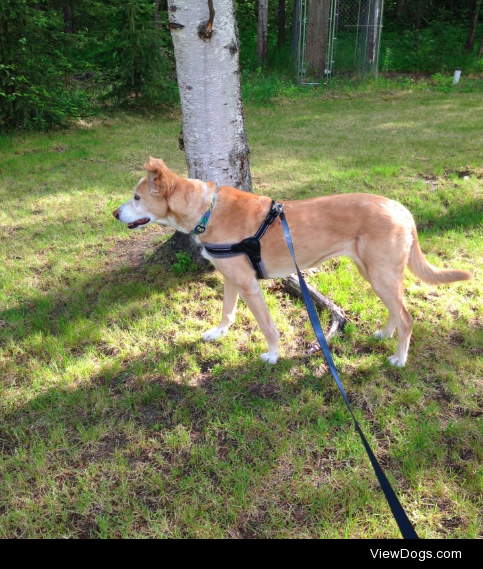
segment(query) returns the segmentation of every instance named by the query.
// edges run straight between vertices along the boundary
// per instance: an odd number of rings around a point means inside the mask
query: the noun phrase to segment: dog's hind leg
[[[273,364],[277,363],[279,356],[279,341],[280,335],[272,319],[265,301],[262,290],[257,280],[254,277],[245,283],[237,285],[240,295],[255,317],[260,327],[266,338],[268,345],[268,352],[261,355],[261,359],[266,362]]]
[[[395,274],[383,274],[381,270],[376,273],[370,274],[370,282],[374,291],[387,307],[389,312],[389,319],[387,324],[383,331],[376,333],[376,338],[383,339],[392,337],[397,327],[398,331],[398,344],[396,353],[389,358],[390,363],[398,367],[403,367],[406,363],[410,340],[413,327],[413,320],[406,307],[404,299],[403,285],[402,281],[403,275]]]
[[[397,320],[390,314],[389,319],[387,324],[384,330],[380,330],[374,333],[374,339],[381,340],[387,339],[393,337],[397,324]],[[357,268],[359,273],[366,281],[371,282],[366,268],[360,259],[354,259]],[[372,285],[374,290],[374,285]],[[382,292],[382,287],[380,287]],[[383,292],[380,293],[383,294]]]
[[[239,295],[235,285],[230,280],[225,277],[224,280],[224,295],[222,319],[218,327],[208,331],[203,336],[204,341],[214,341],[227,333],[232,324],[234,323],[235,319]]]

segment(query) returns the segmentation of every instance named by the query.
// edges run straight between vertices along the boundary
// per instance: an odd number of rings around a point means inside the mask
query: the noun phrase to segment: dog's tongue
[[[133,229],[143,225],[145,225],[150,222],[150,219],[148,218],[142,218],[144,219],[137,220],[137,221],[130,224],[128,226],[129,229]]]

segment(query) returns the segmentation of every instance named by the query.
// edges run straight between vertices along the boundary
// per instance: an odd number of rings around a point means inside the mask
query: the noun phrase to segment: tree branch
[[[332,323],[331,328],[327,336],[328,341],[340,331],[343,331],[346,325],[350,321],[341,309],[331,301],[318,292],[318,291],[309,285],[307,285],[312,299],[319,310],[327,310],[331,312],[332,318]],[[287,293],[298,298],[303,298],[298,276],[294,274],[282,280],[282,286]],[[320,348],[318,344],[309,350],[312,352]]]
[[[216,13],[213,4],[213,0],[208,0],[208,5],[210,16],[208,21],[200,25],[198,29],[198,33],[199,37],[205,41],[210,40],[213,34],[213,25]]]

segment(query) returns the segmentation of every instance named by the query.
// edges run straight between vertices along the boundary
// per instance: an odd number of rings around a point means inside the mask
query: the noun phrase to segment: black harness
[[[236,244],[232,245],[223,245],[206,243],[202,243],[202,246],[209,255],[216,258],[227,258],[242,255],[246,255],[251,265],[256,272],[258,280],[268,278],[263,263],[261,256],[261,245],[260,241],[274,221],[281,215],[284,210],[284,205],[273,200],[269,214],[255,235]]]

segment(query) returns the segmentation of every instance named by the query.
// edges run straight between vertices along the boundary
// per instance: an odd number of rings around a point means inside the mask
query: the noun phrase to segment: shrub
[[[111,5],[109,17],[110,29],[106,36],[105,48],[102,55],[108,66],[104,71],[112,86],[106,97],[115,100],[122,105],[142,105],[175,100],[177,91],[173,75],[173,66],[174,58],[171,52],[171,41],[167,29],[154,27],[154,14],[155,6],[151,0],[121,0]]]
[[[0,76],[0,128],[7,129],[19,128],[24,129],[36,128],[42,129],[55,124],[62,124],[67,116],[77,112],[85,104],[85,100],[77,94],[71,94],[66,88],[64,78],[69,66],[64,54],[66,40],[63,31],[63,22],[58,12],[33,6],[25,0],[2,0],[0,19],[0,47],[1,53]]]

